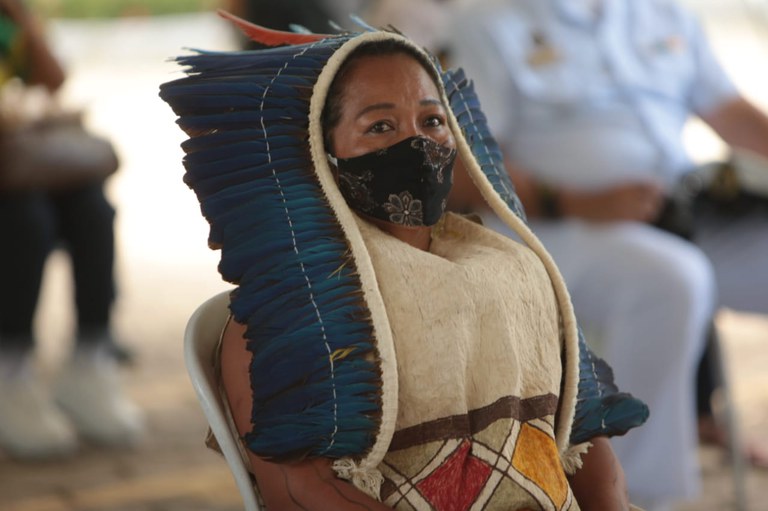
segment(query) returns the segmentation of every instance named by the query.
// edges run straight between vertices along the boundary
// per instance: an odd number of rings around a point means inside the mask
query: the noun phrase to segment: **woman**
[[[597,409],[603,429],[590,427],[576,408],[580,347],[566,291],[548,255],[515,213],[518,207],[503,168],[495,167],[496,152],[469,86],[460,73],[441,75],[428,55],[400,35],[386,32],[324,36],[281,35],[249,26],[246,31],[277,48],[257,52],[181,57],[191,67],[190,77],[163,85],[161,94],[181,117],[179,123],[188,133],[185,181],[196,191],[211,225],[211,245],[221,247],[223,278],[240,284],[230,303],[233,317],[223,332],[221,354],[222,383],[261,494],[269,509],[469,509],[628,509],[622,474],[605,435],[623,432],[645,420],[645,406],[600,384],[593,386],[612,395],[615,405],[579,395],[579,401]],[[512,224],[528,246],[503,238],[465,219],[444,212],[457,153],[493,207]],[[631,426],[612,424],[610,410],[628,405]],[[600,363],[586,354],[588,368]],[[583,388],[591,386],[581,371]]]

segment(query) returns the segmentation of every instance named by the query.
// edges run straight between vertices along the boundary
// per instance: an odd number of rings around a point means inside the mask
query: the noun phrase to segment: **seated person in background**
[[[185,182],[193,188],[211,225],[210,246],[222,248],[221,276],[239,285],[230,298],[232,316],[223,333],[220,365],[222,384],[258,488],[268,509],[500,509],[629,510],[622,472],[607,439],[645,421],[647,407],[613,387],[609,368],[581,342],[565,286],[549,256],[522,220],[514,192],[487,131],[479,105],[461,71],[442,74],[429,55],[401,35],[380,31],[335,36],[279,34],[239,21],[247,34],[276,48],[244,53],[201,54],[179,58],[190,76],[161,86],[161,96],[172,106],[186,132]],[[490,204],[524,240],[520,244],[455,214],[443,214],[457,158],[478,181]]]
[[[0,253],[0,449],[20,459],[45,458],[71,453],[77,448],[78,435],[103,445],[124,446],[137,440],[143,428],[139,411],[124,395],[118,379],[117,355],[128,355],[114,343],[110,328],[111,309],[115,294],[113,276],[114,248],[113,220],[115,211],[104,195],[103,182],[98,181],[61,190],[35,189],[13,190],[0,187],[0,235],[5,247]],[[33,325],[46,259],[59,241],[63,243],[72,260],[77,316],[76,350],[56,377],[54,395],[50,396],[33,361],[35,344]],[[0,85],[13,78],[23,79],[27,86],[43,86],[52,94],[59,90],[65,81],[64,71],[48,46],[40,23],[20,0],[0,0]],[[8,164],[22,159],[21,151],[28,151],[33,144],[17,145],[11,142],[11,128],[0,119],[0,157]],[[45,147],[31,147],[38,154],[45,153]]]
[[[474,3],[471,9],[457,13],[450,56],[472,76],[533,228],[560,267],[583,326],[602,340],[599,352],[615,369],[618,383],[648,403],[653,413],[647,425],[631,438],[617,439],[613,445],[626,471],[631,499],[650,509],[666,509],[672,502],[695,496],[699,489],[693,397],[696,369],[712,320],[716,292],[711,263],[698,247],[677,234],[683,234],[673,219],[675,190],[682,176],[693,167],[681,137],[684,124],[692,114],[701,118],[730,144],[768,156],[768,118],[738,93],[717,62],[700,27],[688,12],[669,0],[506,0]],[[713,385],[704,369],[699,413],[703,431],[713,431],[713,416],[708,403]],[[501,232],[511,232],[489,212],[486,222]]]

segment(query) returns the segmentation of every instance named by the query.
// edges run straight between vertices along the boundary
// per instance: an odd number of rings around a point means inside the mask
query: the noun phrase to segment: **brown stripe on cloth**
[[[558,398],[555,394],[544,394],[544,395],[523,399],[513,396],[502,397],[493,403],[484,407],[470,411],[464,415],[455,415],[423,423],[400,430],[395,433],[390,444],[390,451],[403,449],[430,442],[455,438],[464,438],[485,429],[494,422],[500,419],[509,418],[523,422],[555,414],[557,410]]]

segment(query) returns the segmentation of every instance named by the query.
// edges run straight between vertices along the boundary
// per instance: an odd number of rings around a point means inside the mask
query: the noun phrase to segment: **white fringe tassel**
[[[583,464],[582,457],[589,449],[592,445],[589,441],[575,445],[570,445],[564,453],[561,453],[561,461],[564,469],[567,474],[572,475],[579,469],[581,468]]]
[[[357,488],[378,501],[380,501],[380,491],[384,478],[380,471],[374,468],[361,468],[356,462],[349,458],[342,458],[334,461],[332,467],[339,478],[350,481]]]

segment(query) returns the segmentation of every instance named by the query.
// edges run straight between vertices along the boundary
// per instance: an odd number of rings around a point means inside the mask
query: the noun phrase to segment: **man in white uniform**
[[[768,119],[738,93],[715,59],[696,20],[676,4],[665,0],[503,0],[474,3],[469,11],[460,13],[453,31],[452,64],[464,67],[473,80],[495,135],[505,150],[509,167],[533,227],[557,261],[571,291],[578,317],[587,332],[598,332],[599,352],[613,365],[618,384],[650,404],[651,418],[628,439],[616,439],[614,446],[625,469],[632,500],[651,510],[666,508],[674,502],[695,496],[699,492],[696,428],[693,400],[696,369],[716,302],[712,265],[697,246],[652,226],[680,177],[693,168],[681,138],[684,123],[694,114],[711,126],[727,143],[768,156]],[[486,221],[503,229],[492,217]]]

